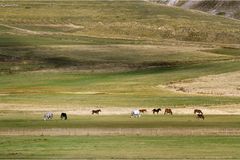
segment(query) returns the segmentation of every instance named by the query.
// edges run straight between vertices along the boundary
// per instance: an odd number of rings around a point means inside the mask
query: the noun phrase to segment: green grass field
[[[95,73],[61,72],[31,72],[15,74],[5,75],[0,79],[1,94],[0,99],[2,103],[40,104],[39,105],[49,104],[77,106],[111,106],[115,107],[120,106],[128,106],[133,107],[135,106],[152,107],[160,105],[174,106],[193,105],[213,105],[238,104],[240,100],[238,97],[201,96],[195,95],[182,95],[178,93],[171,92],[158,86],[167,84],[171,82],[212,74],[229,72],[238,70],[240,65],[239,61],[227,61],[225,62],[218,62],[198,64],[188,65],[183,65],[172,67],[163,67],[138,71],[115,73]],[[95,92],[99,94],[86,94],[89,92]]]
[[[97,116],[89,115],[68,115],[68,121],[60,121],[60,115],[54,113],[54,119],[49,121],[44,121],[42,114],[25,113],[19,112],[20,113],[12,112],[2,112],[1,115],[0,129],[3,130],[14,128],[12,129],[38,129],[61,128],[108,128],[164,128],[178,128],[176,129],[185,128],[193,129],[202,128],[229,129],[233,128],[240,129],[239,125],[240,117],[237,115],[225,115],[227,116],[219,115],[206,115],[204,121],[198,119],[193,115],[175,115],[171,116],[157,115],[144,115],[140,118],[130,118],[130,115],[101,115]]]
[[[187,116],[177,115],[171,116],[155,115],[144,115],[140,118],[130,118],[129,115],[113,116],[109,116],[69,115],[69,118],[66,122],[59,119],[58,115],[54,115],[54,120],[46,121],[42,121],[42,114],[34,114],[22,112],[1,112],[0,121],[0,132],[1,136],[0,159],[41,159],[50,157],[54,159],[148,159],[238,159],[239,155],[239,125],[239,116],[227,116],[207,115],[205,120],[198,120],[193,116]]]
[[[238,159],[240,155],[239,149],[240,139],[239,137],[229,137],[219,136],[215,137],[211,136],[176,137],[178,136],[168,137],[142,137],[140,136],[136,137],[122,136],[118,137],[114,136],[108,137],[97,137],[99,136],[89,137],[87,136],[81,137],[72,136],[74,137],[1,137],[0,144],[1,144],[0,153],[0,158],[15,159],[41,159],[50,157],[54,159],[131,159],[194,159],[198,160],[203,159]]]

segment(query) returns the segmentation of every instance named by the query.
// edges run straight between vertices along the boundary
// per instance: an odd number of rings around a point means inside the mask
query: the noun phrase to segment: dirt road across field
[[[21,112],[42,113],[50,111],[51,111],[55,113],[67,112],[68,114],[77,115],[90,115],[92,110],[95,109],[100,109],[102,110],[101,115],[123,115],[130,114],[132,110],[137,109],[147,109],[147,112],[143,113],[145,114],[152,114],[152,109],[154,108],[134,107],[100,107],[102,106],[96,107],[72,106],[63,106],[43,105],[39,105],[7,104],[0,104],[0,111],[10,111]],[[205,115],[240,115],[240,105],[235,105],[213,106],[204,107],[202,106],[198,106],[176,107],[159,107],[162,109],[159,113],[159,114],[163,114],[165,108],[171,108],[173,112],[174,115],[189,115],[193,114],[194,109],[201,109]]]
[[[192,129],[186,128],[177,128],[179,129],[173,128],[106,128],[72,128],[52,128],[50,129],[16,129],[0,130],[0,136],[127,136],[180,136],[191,136],[212,135],[233,136],[239,136],[240,134],[240,129],[230,129],[200,128]]]

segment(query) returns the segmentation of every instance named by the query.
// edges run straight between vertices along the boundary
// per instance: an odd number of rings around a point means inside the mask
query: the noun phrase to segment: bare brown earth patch
[[[192,94],[196,94],[220,96],[235,96],[239,97],[240,95],[240,70],[236,72],[227,73],[216,75],[211,75],[198,78],[185,80],[167,85],[168,86],[160,86],[160,85],[157,87],[163,87],[173,91],[184,93]]]

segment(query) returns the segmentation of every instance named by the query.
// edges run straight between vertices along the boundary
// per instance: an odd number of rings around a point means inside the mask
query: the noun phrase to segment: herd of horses
[[[147,112],[147,109],[142,109],[136,110],[138,109],[131,111],[131,116],[129,117],[139,117],[146,112]],[[205,118],[202,111],[198,109],[194,109],[194,115],[196,115],[196,118],[204,120]],[[43,118],[44,120],[48,120],[53,119],[53,114],[52,112],[48,112],[44,114]],[[164,112],[164,115],[173,115],[173,113],[171,109],[170,108],[166,108]],[[67,120],[67,114],[65,113],[61,113],[60,117],[62,121],[63,120]],[[153,109],[152,112],[154,114],[159,114],[159,113],[161,110],[161,108],[156,108],[158,109]],[[92,115],[96,114],[98,115],[101,111],[101,109],[96,109],[98,110],[92,110]]]
[[[140,117],[141,115],[142,114],[148,111],[145,109],[140,109],[138,110],[133,110],[131,113],[131,117]],[[201,119],[203,119],[204,121],[205,118],[202,111],[198,109],[194,109],[194,113],[196,116],[196,118]],[[173,113],[171,109],[170,108],[166,108],[164,112],[164,115],[173,115]],[[159,114],[159,113],[161,110],[161,108],[156,108],[158,109],[153,109],[152,112],[153,114],[157,113],[155,114]]]
[[[172,115],[173,113],[171,109],[170,108],[166,108],[164,113],[165,114],[163,115],[168,114]],[[157,113],[158,114],[161,110],[161,108],[157,108],[159,109],[154,109],[152,110],[153,114]],[[139,109],[139,112],[142,113],[144,113],[148,111],[145,109]]]

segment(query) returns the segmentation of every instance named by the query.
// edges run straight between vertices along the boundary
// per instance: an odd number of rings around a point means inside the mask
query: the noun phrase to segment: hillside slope
[[[83,44],[136,43],[153,43],[168,40],[222,43],[240,43],[240,22],[220,17],[212,16],[197,12],[185,10],[178,8],[168,7],[142,1],[70,1],[58,1],[54,3],[47,1],[12,1],[8,2],[3,2],[2,5],[5,4],[5,8],[1,6],[0,15],[4,15],[0,19],[0,45],[6,45],[57,44]]]
[[[222,15],[228,17],[239,19],[240,19],[240,1],[232,0],[210,0],[212,1],[206,0],[168,0],[164,1],[160,0],[153,0],[151,1],[162,3],[164,3],[170,6],[179,6],[186,9],[195,9],[199,10],[213,14],[218,15]]]
[[[2,1],[6,6],[0,8],[0,99],[2,104],[13,104],[17,110],[25,104],[47,111],[52,106],[63,111],[67,108],[71,109],[85,107],[89,109],[97,106],[106,107],[149,107],[164,106],[168,107],[183,106],[235,105],[240,103],[239,97],[230,97],[187,95],[170,91],[165,88],[157,87],[175,83],[186,79],[190,79],[208,75],[239,71],[240,67],[240,26],[240,21],[219,16],[215,16],[192,10],[186,10],[176,7],[170,7],[142,1],[103,1],[93,0],[89,1],[63,0],[50,1],[44,0],[33,1],[27,0],[23,1]],[[2,111],[7,109],[3,106]]]

